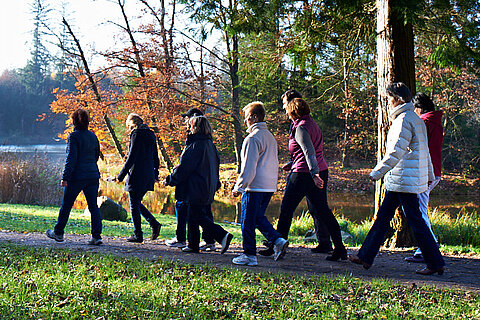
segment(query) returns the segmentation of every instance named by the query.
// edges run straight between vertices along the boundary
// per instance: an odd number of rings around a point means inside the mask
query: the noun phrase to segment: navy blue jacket
[[[181,155],[179,164],[166,179],[167,185],[176,186],[176,192],[175,196],[177,200],[181,200],[194,205],[207,205],[212,203],[214,199],[214,195],[220,186],[219,175],[219,170],[220,160],[219,155],[210,135],[193,134],[187,137],[186,146]]]
[[[141,193],[154,190],[154,183],[158,178],[159,161],[155,134],[147,125],[143,124],[133,130],[130,136],[129,153],[126,161],[123,167],[117,177],[117,181],[122,181],[128,175],[125,186],[125,191],[132,192],[130,191]]]
[[[100,175],[97,163],[100,153],[99,141],[94,133],[86,129],[75,128],[74,132],[69,134],[67,148],[67,155],[64,169],[62,177],[62,180],[67,181],[72,181],[92,179],[99,179]]]

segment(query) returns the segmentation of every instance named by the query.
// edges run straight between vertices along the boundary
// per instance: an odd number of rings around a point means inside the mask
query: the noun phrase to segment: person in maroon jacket
[[[419,195],[419,203],[423,218],[430,229],[435,240],[438,244],[438,241],[433,232],[431,227],[431,223],[429,219],[428,212],[429,194],[439,182],[441,178],[442,162],[443,128],[441,122],[443,111],[435,110],[435,106],[429,96],[424,93],[417,93],[413,99],[415,111],[425,123],[427,130],[428,143],[429,151],[434,170],[435,180],[429,185],[428,190],[420,194]],[[405,258],[406,261],[424,263],[424,258],[419,247],[412,256]]]

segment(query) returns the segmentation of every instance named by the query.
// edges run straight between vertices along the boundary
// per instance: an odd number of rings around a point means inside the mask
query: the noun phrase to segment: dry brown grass
[[[61,178],[61,172],[62,168],[57,164],[53,163],[44,157],[36,155],[23,159],[11,153],[2,153],[0,156],[0,202],[5,203],[31,204],[44,205],[54,205],[58,206],[61,202],[62,194],[62,189],[59,185]]]

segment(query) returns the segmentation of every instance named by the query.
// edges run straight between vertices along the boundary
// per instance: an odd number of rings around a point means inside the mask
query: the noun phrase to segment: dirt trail
[[[408,285],[433,285],[443,287],[454,287],[472,291],[480,292],[480,256],[445,256],[447,269],[444,275],[424,276],[415,274],[416,269],[423,268],[424,264],[416,264],[405,262],[404,258],[412,253],[411,251],[399,250],[381,250],[373,265],[368,271],[348,261],[330,262],[325,260],[326,254],[312,254],[309,248],[300,246],[290,247],[285,259],[276,262],[270,257],[258,256],[258,267],[252,267],[234,266],[230,260],[242,251],[238,245],[232,245],[227,253],[223,255],[217,253],[185,254],[178,249],[166,247],[163,240],[151,241],[146,241],[142,244],[127,243],[124,238],[103,237],[104,244],[100,246],[91,246],[86,243],[90,236],[68,234],[64,243],[58,243],[48,238],[42,233],[21,233],[6,231],[0,231],[0,241],[35,247],[40,247],[58,249],[68,249],[73,251],[102,253],[144,259],[163,259],[192,264],[208,264],[258,272],[287,273],[312,276],[324,275],[333,276],[350,275],[368,280],[379,277],[388,279]],[[356,253],[359,248],[350,248],[349,253]]]

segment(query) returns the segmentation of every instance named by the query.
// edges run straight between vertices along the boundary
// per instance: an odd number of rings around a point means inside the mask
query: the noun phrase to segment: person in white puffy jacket
[[[385,177],[385,185],[386,193],[374,223],[357,255],[352,255],[348,257],[353,263],[362,264],[367,270],[371,266],[384,240],[389,224],[395,213],[396,208],[401,206],[409,224],[412,229],[422,251],[427,265],[426,268],[417,271],[418,274],[429,275],[437,273],[442,275],[446,267],[442,256],[429,228],[422,217],[418,195],[426,191],[429,183],[435,179],[428,147],[427,134],[425,124],[414,111],[410,91],[406,85],[400,82],[388,85],[387,94],[389,105],[389,115],[392,122],[387,138],[387,148],[383,158],[370,173],[370,179],[375,181]]]

